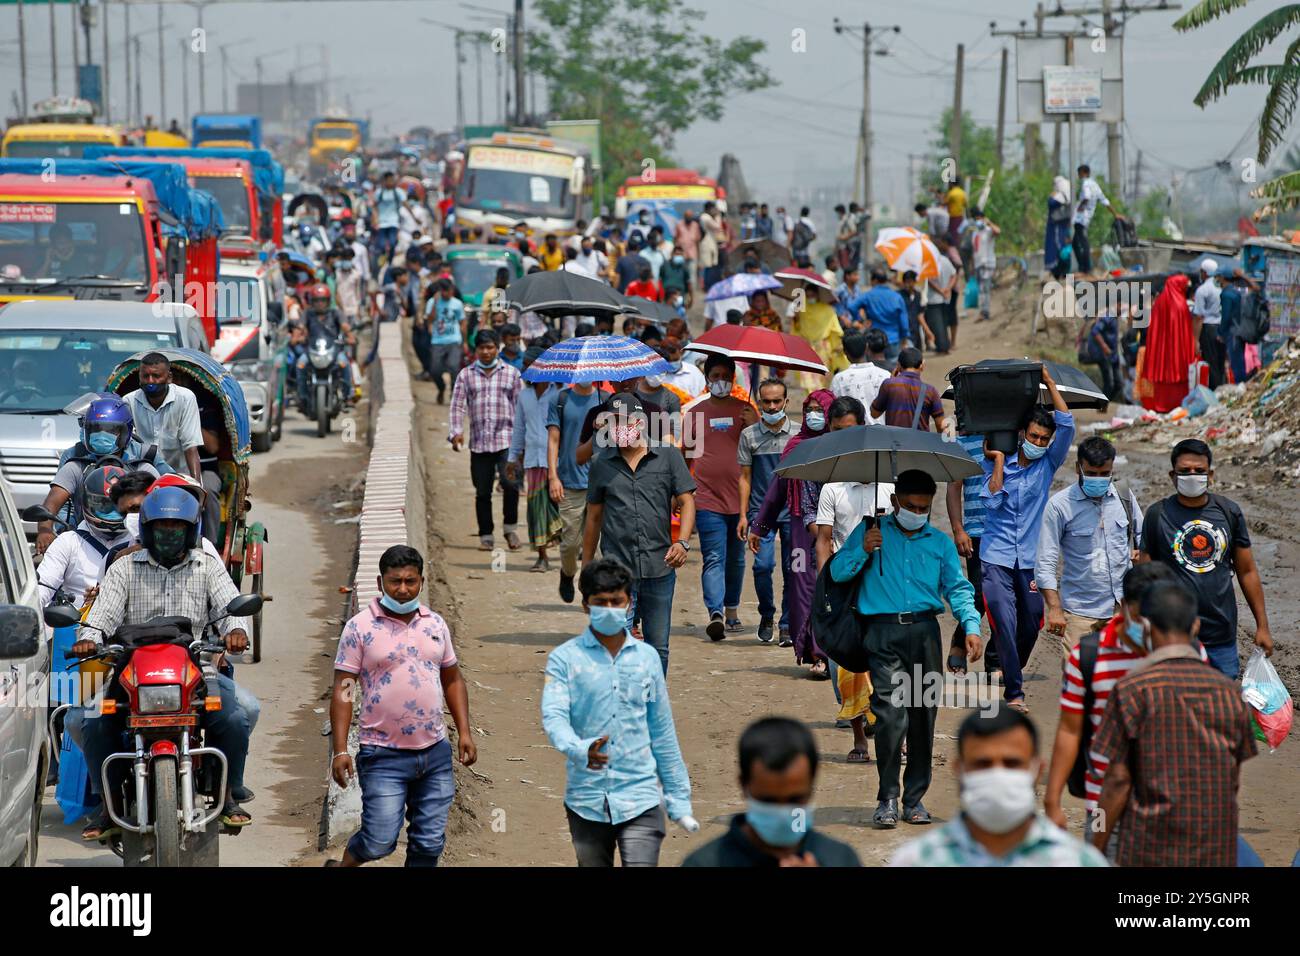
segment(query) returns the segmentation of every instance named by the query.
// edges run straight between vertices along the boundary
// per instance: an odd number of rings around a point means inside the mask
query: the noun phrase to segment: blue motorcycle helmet
[[[112,488],[127,472],[114,464],[90,469],[84,474],[80,484],[81,508],[82,515],[91,526],[107,535],[120,534],[124,527],[124,517],[113,503],[111,497]]]
[[[133,435],[133,420],[130,408],[122,399],[114,396],[95,400],[88,406],[81,420],[81,439],[84,446],[97,458],[108,456],[122,457]]]
[[[185,489],[178,487],[163,487],[151,491],[145,496],[140,513],[140,542],[155,561],[165,567],[175,566],[198,544],[201,509],[197,499]]]

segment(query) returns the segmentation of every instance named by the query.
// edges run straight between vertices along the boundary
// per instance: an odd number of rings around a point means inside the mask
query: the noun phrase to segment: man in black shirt
[[[740,783],[747,802],[747,811],[733,817],[728,832],[690,854],[682,864],[691,867],[760,867],[793,866],[852,867],[862,865],[852,847],[814,830],[812,801],[818,757],[815,741],[806,726],[790,718],[768,717],[751,724],[742,734],[739,745]]]
[[[1199,638],[1213,666],[1230,678],[1237,678],[1240,665],[1237,643],[1237,604],[1233,581],[1234,572],[1257,624],[1254,643],[1271,657],[1273,646],[1260,577],[1252,552],[1248,526],[1239,505],[1232,500],[1207,491],[1213,476],[1211,449],[1202,440],[1188,439],[1176,443],[1171,454],[1172,476],[1177,493],[1152,505],[1145,514],[1141,547],[1150,558],[1168,564],[1197,597],[1200,620]]]

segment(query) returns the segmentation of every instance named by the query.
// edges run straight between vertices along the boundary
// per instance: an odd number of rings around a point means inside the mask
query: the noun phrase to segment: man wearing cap
[[[583,565],[593,561],[598,541],[604,557],[613,558],[633,572],[632,600],[628,608],[628,625],[639,618],[645,642],[658,652],[665,676],[667,672],[673,596],[677,569],[685,564],[695,521],[694,481],[678,448],[651,439],[649,418],[641,400],[629,392],[619,392],[608,401],[597,436],[588,479],[586,520],[583,543]],[[671,526],[673,509],[681,511],[678,540],[673,543]]]
[[[1196,290],[1192,308],[1194,331],[1199,344],[1201,358],[1209,365],[1209,387],[1214,390],[1225,382],[1224,365],[1226,352],[1218,333],[1222,318],[1219,286],[1217,280],[1218,262],[1208,257],[1201,261],[1199,269],[1200,282]]]

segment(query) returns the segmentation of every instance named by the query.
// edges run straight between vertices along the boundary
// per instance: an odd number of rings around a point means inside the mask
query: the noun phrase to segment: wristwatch
[[[690,548],[689,542],[684,540],[680,540],[675,543],[681,546],[684,550],[689,552]]]

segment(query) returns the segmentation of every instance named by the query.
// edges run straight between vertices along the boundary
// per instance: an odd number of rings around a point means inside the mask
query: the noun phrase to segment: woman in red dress
[[[1177,273],[1169,278],[1152,306],[1150,323],[1139,360],[1136,395],[1145,408],[1161,413],[1177,408],[1188,393],[1188,370],[1197,353],[1192,335],[1192,319],[1186,300],[1188,277]]]

